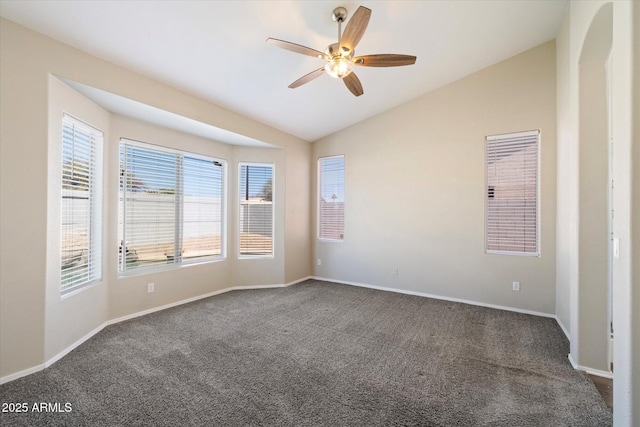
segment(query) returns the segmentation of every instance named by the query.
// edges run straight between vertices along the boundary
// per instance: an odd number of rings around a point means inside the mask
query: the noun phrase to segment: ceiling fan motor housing
[[[352,72],[353,66],[352,58],[355,52],[344,46],[340,47],[340,43],[333,43],[327,47],[325,52],[329,58],[325,67],[325,71],[331,76],[337,78],[344,78]]]

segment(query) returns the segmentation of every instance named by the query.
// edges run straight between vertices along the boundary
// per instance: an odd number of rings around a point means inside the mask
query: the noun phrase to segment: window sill
[[[250,260],[269,259],[275,259],[275,256],[272,254],[268,255],[238,255],[238,260]]]
[[[61,291],[60,295],[60,299],[61,301],[78,294],[84,291],[89,289],[100,285],[103,283],[102,280],[98,280],[86,284],[71,290],[67,291]]]
[[[494,251],[486,250],[485,253],[491,255],[506,255],[513,256],[534,257],[539,257],[541,256],[539,252],[534,253],[524,252],[520,252],[498,251]]]
[[[123,271],[118,271],[117,278],[121,279],[164,272],[174,270],[195,266],[207,264],[211,264],[227,260],[226,256],[220,258],[208,259],[206,260],[189,262],[185,262],[178,264],[161,264],[152,266],[144,267],[138,269]]]

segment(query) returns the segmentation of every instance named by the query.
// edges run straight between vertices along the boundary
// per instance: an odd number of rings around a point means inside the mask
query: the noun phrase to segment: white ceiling
[[[434,1],[164,1],[19,1],[1,0],[0,15],[89,53],[156,79],[309,141],[316,140],[554,38],[567,5],[567,0]],[[337,24],[331,20],[331,11],[342,5],[352,14],[360,4],[373,10],[366,33],[356,49],[356,54],[397,53],[417,55],[416,65],[393,68],[356,68],[365,93],[356,99],[341,82],[325,75],[297,89],[287,89],[288,85],[301,76],[322,66],[321,60],[279,49],[264,43],[268,37],[283,39],[320,50],[337,41]]]

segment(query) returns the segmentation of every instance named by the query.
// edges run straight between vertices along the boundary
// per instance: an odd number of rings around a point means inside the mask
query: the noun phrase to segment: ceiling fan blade
[[[273,38],[268,38],[267,43],[271,44],[280,48],[291,51],[297,53],[314,57],[322,59],[326,59],[326,54],[311,48],[294,43],[281,40]]]
[[[362,85],[360,81],[356,75],[353,72],[343,78],[343,80],[346,86],[351,92],[351,93],[357,97],[364,93]]]
[[[349,20],[343,33],[340,42],[340,46],[348,48],[349,50],[353,50],[364,34],[369,22],[371,14],[371,10],[365,7],[360,6]]]
[[[376,67],[389,67],[409,65],[415,64],[416,60],[416,56],[396,54],[376,54],[374,55],[366,55],[353,58],[354,65]]]
[[[322,67],[307,74],[292,83],[287,87],[292,88],[296,88],[313,80],[317,78],[323,74],[325,70],[324,67]]]

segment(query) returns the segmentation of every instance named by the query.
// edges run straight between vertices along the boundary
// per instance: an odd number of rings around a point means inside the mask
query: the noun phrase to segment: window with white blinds
[[[64,294],[101,279],[102,239],[102,190],[103,136],[102,132],[68,115],[64,115],[62,123],[62,164],[61,197],[61,292]]]
[[[345,160],[343,155],[337,156],[318,158],[318,235],[319,239],[336,240],[341,242],[344,238],[344,231],[345,179]]]
[[[538,210],[539,154],[539,131],[524,132],[486,137],[486,252],[491,253],[526,255],[539,256],[538,236],[539,232]]]
[[[119,239],[119,271],[124,272],[146,267],[202,261],[224,257],[224,194],[225,162],[217,159],[122,139],[120,145]]]
[[[273,237],[274,221],[273,214],[274,210],[273,199],[274,167],[270,164],[248,163],[240,163],[239,168],[239,226],[240,248],[239,253],[240,257],[273,256]]]

